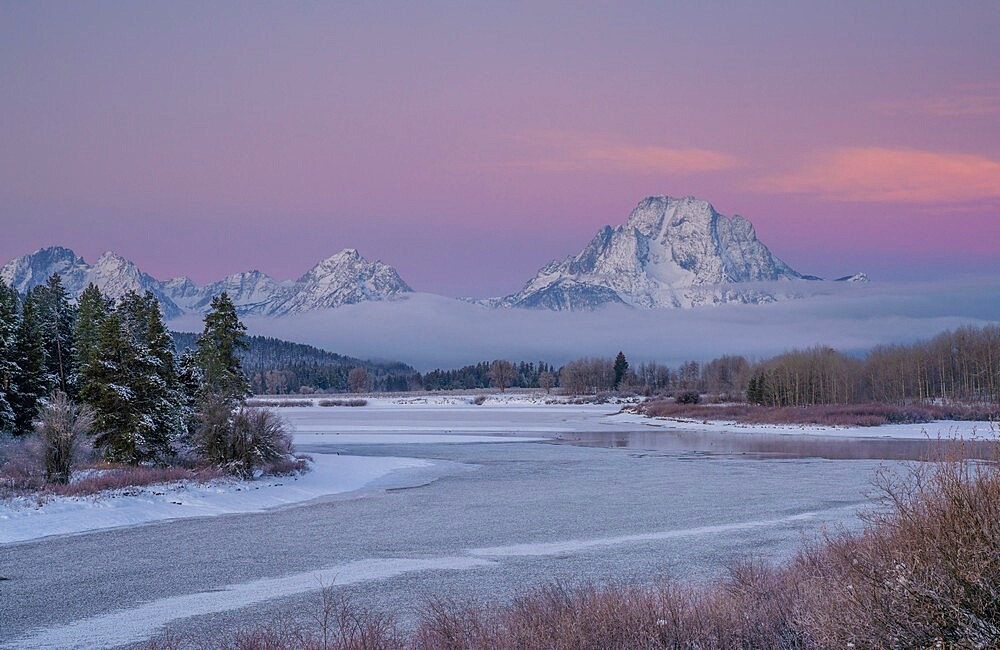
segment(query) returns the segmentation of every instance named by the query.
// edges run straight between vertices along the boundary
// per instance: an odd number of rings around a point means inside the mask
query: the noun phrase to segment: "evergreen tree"
[[[164,451],[169,450],[171,439],[185,428],[183,413],[184,398],[182,394],[174,352],[173,341],[163,322],[159,303],[151,292],[147,292],[142,296],[130,291],[120,306],[127,329],[134,340],[140,353],[135,369],[136,389],[141,403],[140,410],[152,420],[152,435],[156,436],[155,446]]]
[[[127,332],[120,314],[112,311],[99,326],[97,346],[83,370],[84,380],[81,399],[94,410],[95,445],[102,448],[108,461],[137,464],[144,456],[143,435],[153,428],[151,420],[143,417],[136,392],[134,368],[141,351]]]
[[[46,364],[46,371],[50,377],[49,382],[65,393],[73,393],[74,363],[74,325],[77,311],[69,302],[68,295],[58,274],[53,274],[45,284],[34,288],[31,293],[35,295],[37,306],[38,321],[44,337]]]
[[[202,375],[192,350],[186,349],[180,356],[178,362],[178,381],[180,389],[180,415],[183,423],[182,430],[190,434],[196,430],[198,425],[198,403],[202,381]]]
[[[623,352],[619,351],[615,359],[613,367],[614,376],[613,385],[616,390],[620,387],[627,374],[629,368],[629,364]]]
[[[16,361],[16,337],[18,321],[18,296],[16,291],[11,287],[0,281],[0,435],[11,434],[15,431],[16,420],[13,408],[11,404],[11,394],[14,387],[14,378],[17,373],[18,367]]]
[[[38,316],[37,293],[29,292],[22,304],[21,315],[15,333],[14,343],[16,368],[11,383],[12,387],[8,399],[15,417],[14,433],[18,435],[30,434],[33,430],[33,423],[43,399],[51,390],[53,383],[47,370],[44,333]]]
[[[97,344],[88,354],[88,359],[81,373],[81,399],[94,410],[95,444],[103,449],[108,461],[133,464],[152,461],[156,463],[172,453],[172,441],[183,427],[182,404],[169,339],[161,318],[157,301],[150,294],[145,297],[132,293],[125,297],[117,309],[103,318],[98,328]],[[164,351],[164,335],[168,343]]]
[[[223,292],[211,301],[211,310],[204,319],[204,329],[197,341],[195,359],[202,376],[202,394],[217,396],[234,408],[249,396],[249,382],[243,372],[238,353],[247,348],[245,340],[245,326],[240,322],[234,305],[227,293]]]
[[[78,311],[74,331],[75,365],[77,369],[78,375],[75,381],[78,391],[83,392],[86,379],[83,369],[92,364],[98,345],[100,327],[111,311],[111,304],[101,293],[97,286],[91,283],[83,291],[78,301]]]
[[[231,462],[233,423],[233,413],[249,394],[249,382],[242,370],[238,354],[247,347],[245,340],[245,326],[239,321],[234,304],[224,292],[212,300],[211,311],[205,316],[203,332],[197,340],[197,347],[194,358],[201,381],[198,400],[198,423],[195,445],[201,456],[218,466],[224,466]]]

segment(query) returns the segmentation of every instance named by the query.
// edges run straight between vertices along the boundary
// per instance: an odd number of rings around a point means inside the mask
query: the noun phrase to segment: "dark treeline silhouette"
[[[246,336],[246,348],[239,353],[240,360],[250,382],[251,391],[256,394],[279,394],[324,392],[353,392],[349,376],[353,369],[362,368],[367,372],[368,389],[380,392],[406,391],[420,386],[419,373],[408,365],[398,362],[382,362],[358,359],[324,350],[308,345],[262,336]],[[179,354],[196,344],[197,335],[189,333],[171,332]]]
[[[491,366],[496,362],[485,361],[452,370],[435,369],[420,377],[419,384],[424,390],[440,390],[485,389],[496,385],[495,376],[491,378]],[[514,374],[504,388],[539,388],[539,376],[545,373],[554,373],[556,369],[544,362],[522,362],[512,363]]]

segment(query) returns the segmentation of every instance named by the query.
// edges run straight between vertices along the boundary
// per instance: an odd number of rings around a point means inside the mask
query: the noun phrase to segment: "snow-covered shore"
[[[89,496],[69,497],[52,497],[39,504],[36,499],[26,497],[0,502],[0,544],[26,541],[54,535],[65,535],[173,519],[256,512],[304,502],[325,496],[355,491],[398,470],[426,467],[432,464],[422,459],[390,457],[368,457],[314,453],[310,471],[294,476],[267,477],[252,481],[222,479],[201,483],[187,481],[111,491]]]
[[[519,436],[509,440],[524,441],[526,435],[548,438],[571,432],[675,430],[725,433],[806,435],[842,438],[890,438],[909,439],[946,438],[991,438],[1000,436],[1000,426],[986,421],[936,421],[919,424],[892,424],[873,427],[782,424],[744,424],[732,421],[649,417],[640,414],[619,412],[621,404],[576,404],[564,397],[539,393],[490,394],[483,405],[470,404],[471,396],[440,394],[409,396],[371,396],[366,407],[295,407],[278,409],[294,427],[296,443],[327,442],[344,444],[419,441],[419,436],[429,436],[427,441],[438,441],[436,436],[446,436],[449,442],[468,437],[468,441],[503,441],[505,436]],[[384,434],[399,434],[393,438]]]
[[[741,434],[770,434],[803,435],[844,438],[947,439],[992,439],[1000,437],[1000,425],[986,421],[963,421],[941,420],[918,424],[889,424],[871,427],[785,424],[747,424],[731,421],[705,420],[653,417],[631,413],[619,413],[612,418],[620,424],[631,423],[636,428],[652,428],[666,431],[675,430]]]

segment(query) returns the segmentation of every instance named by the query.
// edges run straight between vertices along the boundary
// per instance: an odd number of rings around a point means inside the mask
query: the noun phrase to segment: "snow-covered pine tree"
[[[15,414],[10,402],[10,395],[14,385],[14,378],[18,369],[16,362],[16,344],[15,340],[18,322],[18,306],[19,300],[17,292],[0,280],[0,435],[11,434],[15,431]]]
[[[133,464],[150,461],[155,462],[172,453],[172,442],[180,426],[180,402],[174,388],[161,375],[160,351],[153,353],[146,339],[150,331],[163,327],[158,308],[150,308],[155,302],[133,293],[126,296],[118,307],[104,318],[99,327],[97,343],[81,373],[81,399],[94,410],[95,445],[102,449],[108,461]]]
[[[113,307],[110,301],[103,296],[96,285],[90,283],[81,294],[78,301],[78,310],[74,333],[75,359],[75,366],[77,370],[77,376],[74,381],[78,390],[82,393],[86,379],[82,369],[92,362],[98,345],[100,326],[107,317]]]
[[[71,395],[75,393],[72,381],[75,375],[74,360],[74,327],[76,316],[76,308],[70,304],[67,293],[58,274],[52,274],[44,285],[36,287],[31,291],[36,295],[38,319],[44,340],[46,363],[46,369],[51,378],[50,382],[64,392]]]
[[[245,327],[239,320],[233,302],[224,291],[211,302],[211,311],[205,316],[203,332],[198,338],[194,358],[200,378],[195,446],[201,456],[218,466],[226,466],[232,462],[232,418],[235,411],[245,400],[249,393],[249,382],[243,372],[238,353],[246,348]]]
[[[249,382],[243,371],[238,353],[247,348],[245,337],[246,328],[239,319],[234,304],[227,293],[223,292],[211,301],[211,311],[205,316],[203,333],[198,337],[195,358],[202,375],[202,393],[218,396],[234,407],[242,403],[249,394]]]
[[[183,414],[184,398],[179,380],[172,339],[163,321],[159,302],[148,290],[142,297],[131,291],[123,300],[119,308],[128,331],[140,352],[136,367],[135,388],[143,415],[151,419],[152,429],[147,439],[147,444],[163,453],[169,453],[173,442],[186,429]]]
[[[111,313],[104,319],[99,328],[96,348],[81,372],[82,386],[80,398],[94,411],[94,442],[103,452],[109,461],[133,464],[139,462],[141,454],[141,430],[144,424],[142,416],[138,408],[134,387],[133,365],[141,352],[126,331],[121,315],[116,311]]]
[[[36,292],[29,292],[22,303],[21,313],[15,333],[14,358],[17,367],[12,379],[12,388],[8,395],[8,400],[13,410],[15,418],[14,434],[25,435],[32,433],[34,420],[37,415],[39,407],[53,386],[52,378],[47,369],[44,333],[39,318]]]

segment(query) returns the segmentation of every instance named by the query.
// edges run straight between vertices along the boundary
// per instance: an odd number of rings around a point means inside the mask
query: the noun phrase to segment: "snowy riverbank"
[[[941,420],[917,424],[889,424],[871,427],[785,424],[747,424],[730,421],[704,420],[652,417],[631,413],[622,413],[614,416],[613,420],[620,424],[633,424],[633,428],[693,431],[722,433],[807,435],[843,438],[951,439],[992,439],[1000,437],[1000,425],[985,421],[963,421]]]
[[[310,471],[298,475],[262,478],[252,481],[221,479],[200,483],[188,481],[124,489],[77,497],[52,497],[39,504],[35,498],[23,497],[0,503],[0,544],[19,542],[55,535],[66,535],[173,519],[256,512],[301,503],[325,496],[355,491],[397,470],[427,467],[431,462],[418,459],[390,457],[367,457],[314,453]]]

